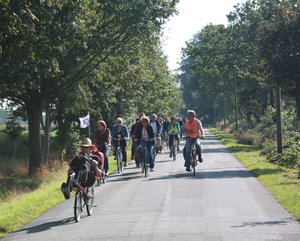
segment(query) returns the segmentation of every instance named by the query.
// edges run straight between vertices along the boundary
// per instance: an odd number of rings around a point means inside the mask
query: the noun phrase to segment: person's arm
[[[198,127],[200,130],[202,137],[206,137],[205,136],[202,124],[200,120],[196,120],[198,121]]]
[[[125,125],[123,126],[124,130],[124,137],[127,141],[129,137],[128,127]]]
[[[180,125],[177,121],[176,124],[176,125],[178,132],[179,134],[181,130],[180,128]]]
[[[112,146],[111,145],[111,139],[112,139],[110,130],[108,128],[107,130],[107,135],[106,139],[108,147]]]
[[[114,125],[111,130],[111,137],[113,138],[117,138],[117,129],[118,129],[116,125]]]

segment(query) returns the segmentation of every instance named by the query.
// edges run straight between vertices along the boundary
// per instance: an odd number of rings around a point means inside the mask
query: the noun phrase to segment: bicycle
[[[86,209],[88,216],[92,216],[91,215],[93,211],[95,195],[94,194],[94,187],[95,183],[90,187],[89,187],[85,184],[89,174],[88,174],[87,170],[77,170],[71,174],[70,177],[70,182],[72,183],[73,189],[75,186],[76,190],[74,201],[74,218],[76,222],[79,222],[81,218],[81,213],[86,205]]]
[[[116,161],[117,169],[118,173],[121,173],[123,170],[123,158],[122,149],[120,144],[121,140],[126,140],[123,138],[115,138],[113,139],[118,141],[118,143],[116,151]]]
[[[177,152],[177,140],[175,138],[176,134],[171,134],[170,132],[169,137],[169,141],[172,137],[172,150],[171,154],[173,158],[173,162],[174,161],[176,160]]]
[[[193,142],[191,149],[191,160],[190,158],[191,162],[191,166],[193,170],[193,176],[195,176],[196,169],[197,163],[197,152],[195,144]]]
[[[149,175],[149,153],[147,147],[147,142],[144,147],[139,147],[141,151],[141,156],[140,163],[141,161],[142,172],[145,177],[148,177]],[[155,148],[151,148],[152,150]],[[154,151],[155,153],[155,150]]]

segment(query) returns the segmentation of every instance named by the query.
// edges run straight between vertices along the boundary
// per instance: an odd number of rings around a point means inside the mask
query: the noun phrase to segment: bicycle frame
[[[94,192],[94,187],[95,183],[92,187],[86,187],[81,184],[80,178],[82,174],[87,171],[77,170],[77,177],[75,180],[75,172],[70,175],[70,181],[72,182],[72,186],[76,188],[76,190],[74,202],[74,218],[76,222],[80,222],[81,214],[83,210],[84,206],[86,206],[86,208],[88,216],[92,215],[92,211],[94,206],[94,197],[95,199]]]
[[[124,138],[120,139],[121,138],[113,138],[118,141],[118,145],[116,151],[116,161],[118,173],[121,173],[123,170],[123,158],[122,149],[120,144],[121,140],[124,140]]]
[[[148,167],[149,163],[149,157],[150,153],[149,153],[147,148],[147,144],[142,148],[143,147],[139,147],[141,151],[141,160],[142,172],[146,178],[149,174],[149,165]],[[153,147],[152,149],[154,149]]]

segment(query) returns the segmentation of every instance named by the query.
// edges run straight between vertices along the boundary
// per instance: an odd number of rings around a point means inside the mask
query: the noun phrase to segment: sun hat
[[[92,146],[92,142],[90,138],[83,138],[80,144],[78,145],[81,147],[87,147]]]

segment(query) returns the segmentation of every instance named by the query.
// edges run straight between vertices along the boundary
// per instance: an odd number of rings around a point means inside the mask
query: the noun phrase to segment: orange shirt
[[[202,134],[202,127],[201,122],[197,119],[195,117],[191,123],[189,120],[186,120],[185,125],[184,129],[185,128],[187,130],[193,131],[194,129],[194,132],[192,133],[188,133],[187,132],[186,137],[191,138],[197,138],[201,136]]]

